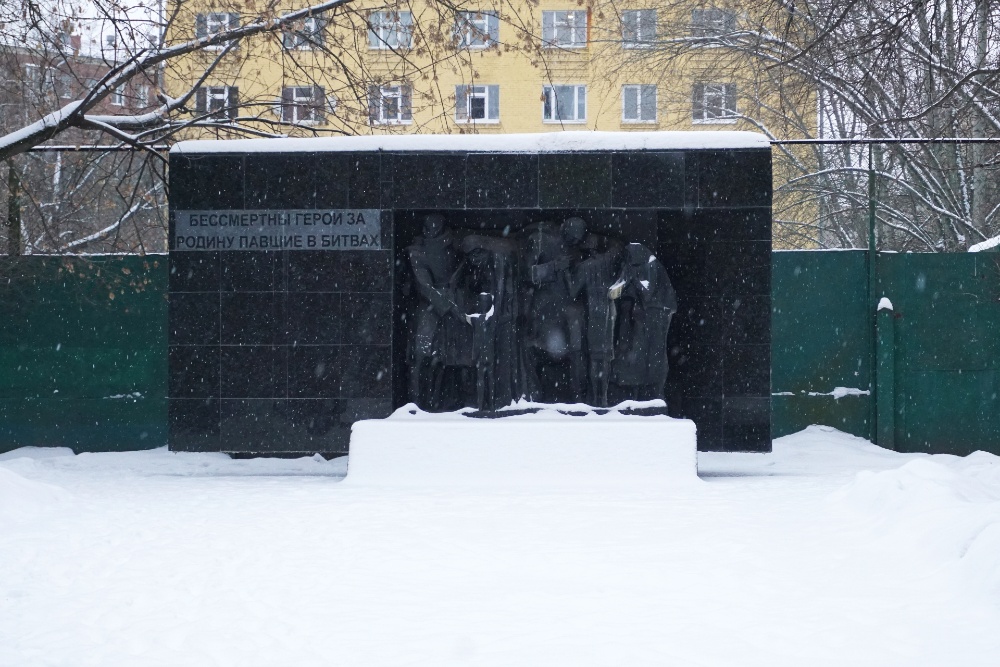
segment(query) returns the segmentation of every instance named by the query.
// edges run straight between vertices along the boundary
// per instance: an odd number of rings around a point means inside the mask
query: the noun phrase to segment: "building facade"
[[[225,53],[216,46],[171,64],[166,71],[167,93],[177,97],[201,80],[192,111],[198,117],[251,125],[262,131],[298,135],[409,133],[513,133],[572,130],[761,129],[780,136],[786,116],[776,112],[790,101],[774,102],[777,89],[806,115],[815,115],[815,98],[806,90],[775,86],[723,49],[708,47],[678,57],[672,45],[676,38],[698,40],[736,30],[748,18],[731,8],[708,5],[687,8],[649,0],[598,0],[589,4],[568,0],[512,3],[439,3],[426,0],[357,4],[305,19],[287,31],[252,40]],[[181,5],[167,35],[175,43],[233,28],[250,19],[244,4],[232,1],[207,0]],[[290,1],[280,9],[286,11],[307,5]]]

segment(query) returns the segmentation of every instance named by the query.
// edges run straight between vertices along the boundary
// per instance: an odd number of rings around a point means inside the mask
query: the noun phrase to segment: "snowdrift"
[[[864,471],[857,473],[855,480],[829,497],[832,508],[854,512],[859,522],[872,531],[875,540],[885,544],[906,544],[913,554],[922,554],[932,563],[952,570],[972,588],[988,591],[1000,598],[1000,457],[979,450],[966,457],[944,455],[916,458],[897,468],[880,472]]]
[[[64,506],[70,499],[70,494],[64,489],[50,484],[30,480],[4,467],[0,467],[0,523],[7,521],[22,521],[34,519],[40,513]]]
[[[397,410],[389,419],[360,421],[353,425],[346,484],[397,486],[588,487],[664,488],[676,485],[698,483],[695,423],[663,416],[636,416],[613,410],[602,415],[592,411],[572,416],[553,409],[496,418],[472,418],[463,413],[428,414],[411,404]],[[584,406],[561,406],[568,409]]]

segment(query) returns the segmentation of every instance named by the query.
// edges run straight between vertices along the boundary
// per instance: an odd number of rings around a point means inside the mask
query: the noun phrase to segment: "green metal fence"
[[[166,444],[167,394],[167,259],[162,256],[46,257],[6,258],[0,266],[0,452],[26,445],[71,447],[78,451],[112,451],[151,448]]]
[[[894,309],[881,311],[876,341],[876,314],[869,300],[867,252],[861,251],[792,251],[773,254],[772,343],[773,436],[781,436],[813,424],[827,424],[901,450],[965,453],[979,449],[1000,453],[1000,254],[878,254],[874,295],[889,298]],[[109,451],[147,448],[166,445],[167,341],[166,256],[107,256],[90,258],[27,257],[4,260],[0,267],[0,452],[26,445],[71,447],[78,451]],[[869,394],[872,376],[880,395]]]
[[[774,253],[772,343],[773,436],[785,435],[812,423],[827,424],[898,450],[966,454],[977,449],[1000,452],[1000,253],[910,254],[879,253],[875,269],[875,297],[889,299],[893,309],[879,311],[878,344],[873,335],[876,314],[868,299],[867,253],[863,251],[797,251]],[[849,390],[869,391],[873,371],[877,397]]]

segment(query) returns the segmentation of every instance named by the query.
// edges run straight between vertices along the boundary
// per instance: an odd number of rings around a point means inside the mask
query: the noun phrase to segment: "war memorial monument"
[[[633,133],[563,132],[537,135],[368,137],[182,142],[171,152],[169,417],[171,449],[255,454],[347,453],[354,422],[383,418],[409,403],[434,414],[463,410],[466,419],[501,419],[551,406],[572,417],[585,404],[598,413],[615,406],[625,415],[665,414],[694,421],[700,450],[770,451],[770,323],[771,155],[765,137],[743,132]]]

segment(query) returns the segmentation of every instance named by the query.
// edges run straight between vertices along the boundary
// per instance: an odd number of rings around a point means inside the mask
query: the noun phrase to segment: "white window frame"
[[[140,109],[147,107],[149,104],[149,97],[150,87],[147,85],[144,84],[136,86],[135,92],[135,97],[136,107]]]
[[[231,29],[231,14],[227,12],[208,12],[205,16],[207,34],[211,35]]]
[[[701,118],[692,118],[693,124],[735,124],[739,119],[739,114],[737,108],[728,109],[726,103],[731,94],[735,98],[736,88],[736,83],[704,82],[699,82],[695,85],[703,85],[703,97],[701,105]],[[709,116],[709,109],[721,109],[721,115]],[[692,99],[696,109],[697,111],[697,100]],[[714,103],[710,104],[710,96]]]
[[[235,115],[235,110],[230,110],[228,105],[230,86],[204,86],[205,94],[205,113],[210,115],[210,117],[220,114],[219,117],[232,121]],[[217,103],[217,107],[213,109],[213,103]]]
[[[226,12],[204,12],[206,32],[206,36],[210,36],[227,30],[234,29],[239,26],[238,15]],[[217,51],[225,48],[225,44],[217,44],[204,47],[205,50]],[[236,20],[234,24],[234,16]]]
[[[655,46],[657,23],[657,9],[637,9],[635,10],[623,10],[622,15],[622,48],[633,49],[651,48]],[[630,36],[627,32],[628,19],[629,15],[635,18],[635,35]]]
[[[284,87],[282,98],[280,102],[280,117],[282,122],[300,125],[315,125],[322,124],[323,119],[318,116],[325,111],[326,99],[316,99],[317,86],[288,86]],[[290,91],[289,99],[291,103],[285,103],[284,90]]]
[[[543,123],[566,124],[586,124],[587,87],[583,84],[554,84],[543,86],[542,117]],[[557,89],[563,89],[564,95],[569,88],[573,97],[572,105],[573,113],[573,118],[557,118],[559,93]]]
[[[403,99],[407,97],[405,89],[409,87],[407,84],[398,84],[396,85],[384,85],[379,87],[378,110],[377,117],[372,118],[371,110],[369,110],[370,122],[374,125],[407,125],[412,124],[412,88],[409,95],[411,102],[410,119],[403,119]],[[391,99],[396,99],[396,115],[392,118],[387,117],[386,110],[385,101]]]
[[[369,48],[376,50],[386,50],[407,49],[411,47],[413,30],[412,13],[408,11],[374,11],[369,13],[369,27],[368,31],[369,41]]]
[[[282,47],[286,50],[312,50],[314,47],[324,45],[324,33],[326,22],[324,18],[319,16],[309,16],[302,20],[301,26],[291,26],[289,30],[283,31],[282,36]]]
[[[588,39],[588,10],[560,10],[556,11],[543,11],[543,46],[546,48],[583,49],[587,47]]]
[[[658,90],[656,84],[627,84],[622,86],[622,124],[651,124],[658,122]],[[647,91],[652,88],[653,102],[653,114],[652,118],[643,117],[643,95],[644,89]],[[637,118],[628,118],[627,115],[628,104],[627,99],[630,94],[635,95]]]
[[[455,122],[459,124],[496,124],[500,123],[499,112],[499,85],[479,85],[461,86],[466,89],[465,99],[456,99],[456,109]],[[473,99],[483,99],[483,118],[473,118],[472,113]],[[491,102],[496,102],[497,118],[490,118],[490,112]],[[462,118],[458,111],[464,104],[465,118]],[[493,95],[497,96],[494,101]]]
[[[126,85],[123,83],[116,87],[111,94],[109,100],[111,106],[120,107],[125,107],[125,89]]]
[[[713,6],[692,9],[691,36],[706,38],[719,36],[735,28],[738,16],[734,11]]]
[[[490,18],[496,20],[496,16],[490,12],[474,11],[458,11],[456,15],[455,33],[457,37],[457,44],[459,48],[476,49],[486,49],[496,44],[497,36],[491,34],[490,25]]]

